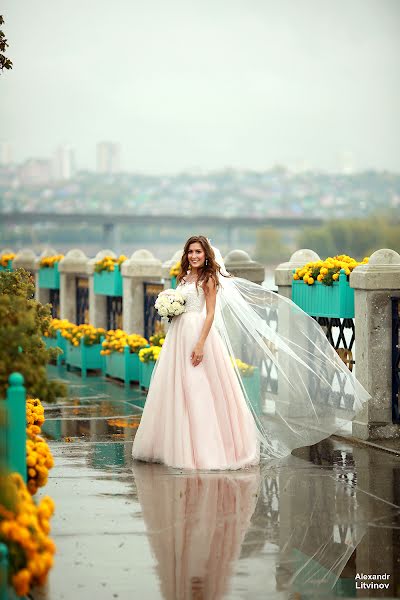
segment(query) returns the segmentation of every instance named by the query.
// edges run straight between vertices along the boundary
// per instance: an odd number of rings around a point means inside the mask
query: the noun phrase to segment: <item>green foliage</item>
[[[320,227],[307,227],[302,230],[297,237],[297,248],[309,248],[318,253],[321,257],[338,255],[344,253],[359,260],[381,248],[390,248],[400,253],[400,224],[397,220],[393,222],[383,217],[376,216],[366,219],[343,219],[331,221]]]
[[[291,250],[283,243],[281,232],[271,227],[267,227],[256,231],[256,238],[255,259],[265,264],[277,264],[288,259]]]
[[[5,34],[0,29],[0,70],[2,73],[3,69],[8,69],[6,70],[12,69],[12,65],[13,65],[12,61],[6,57],[3,53],[9,45],[6,38],[5,39]],[[4,19],[0,14],[0,25],[4,24]]]
[[[47,350],[42,337],[49,325],[51,317],[49,305],[44,306],[33,299],[34,289],[32,278],[24,269],[18,269],[13,272],[0,271],[0,399],[5,397],[9,375],[14,371],[20,372],[24,377],[28,395],[39,398],[43,401],[50,402],[60,395],[65,395],[65,386],[56,382],[48,381],[46,373],[46,366],[49,360],[57,355],[58,350],[53,349]]]

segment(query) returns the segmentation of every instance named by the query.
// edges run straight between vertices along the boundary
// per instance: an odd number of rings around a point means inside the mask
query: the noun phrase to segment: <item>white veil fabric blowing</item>
[[[272,291],[245,279],[229,276],[219,249],[212,246],[220,271],[214,323],[230,355],[245,398],[255,420],[263,458],[280,458],[289,454],[295,448],[312,445],[338,431],[347,428],[370,396],[343,362],[329,342],[319,324],[290,300]],[[238,361],[242,361],[254,368],[239,368]]]

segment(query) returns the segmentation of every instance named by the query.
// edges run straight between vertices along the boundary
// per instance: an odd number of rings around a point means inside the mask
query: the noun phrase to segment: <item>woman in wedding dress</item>
[[[370,396],[337,355],[319,325],[290,300],[247,280],[233,277],[227,272],[220,252],[203,236],[191,236],[184,246],[178,290],[185,298],[185,312],[173,318],[153,373],[141,421],[133,443],[132,456],[138,460],[163,463],[174,468],[210,470],[242,469],[259,463],[261,456],[271,459],[288,455],[294,448],[311,445],[347,426]],[[249,369],[239,367],[243,361],[249,365]],[[253,382],[249,388],[249,374]]]
[[[201,236],[190,238],[185,245],[178,288],[186,300],[184,313],[172,319],[148,393],[140,425],[135,437],[133,448],[133,458],[164,463],[170,466],[191,469],[239,469],[259,462],[259,446],[255,422],[245,399],[228,353],[216,329],[213,325],[220,267],[216,263],[214,253],[206,238]]]

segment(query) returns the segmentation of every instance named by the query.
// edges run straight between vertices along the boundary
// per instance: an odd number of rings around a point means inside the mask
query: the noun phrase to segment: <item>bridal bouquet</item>
[[[155,303],[155,307],[158,313],[162,317],[167,317],[169,322],[171,322],[172,318],[181,314],[185,311],[185,300],[183,296],[179,292],[174,289],[168,289],[159,293],[157,299]]]

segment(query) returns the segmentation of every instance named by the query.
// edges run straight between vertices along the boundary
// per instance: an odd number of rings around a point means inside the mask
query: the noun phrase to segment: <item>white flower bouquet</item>
[[[183,295],[174,289],[168,289],[159,293],[155,303],[155,307],[158,313],[162,317],[167,317],[169,322],[171,322],[172,318],[181,314],[185,312],[185,299]]]

